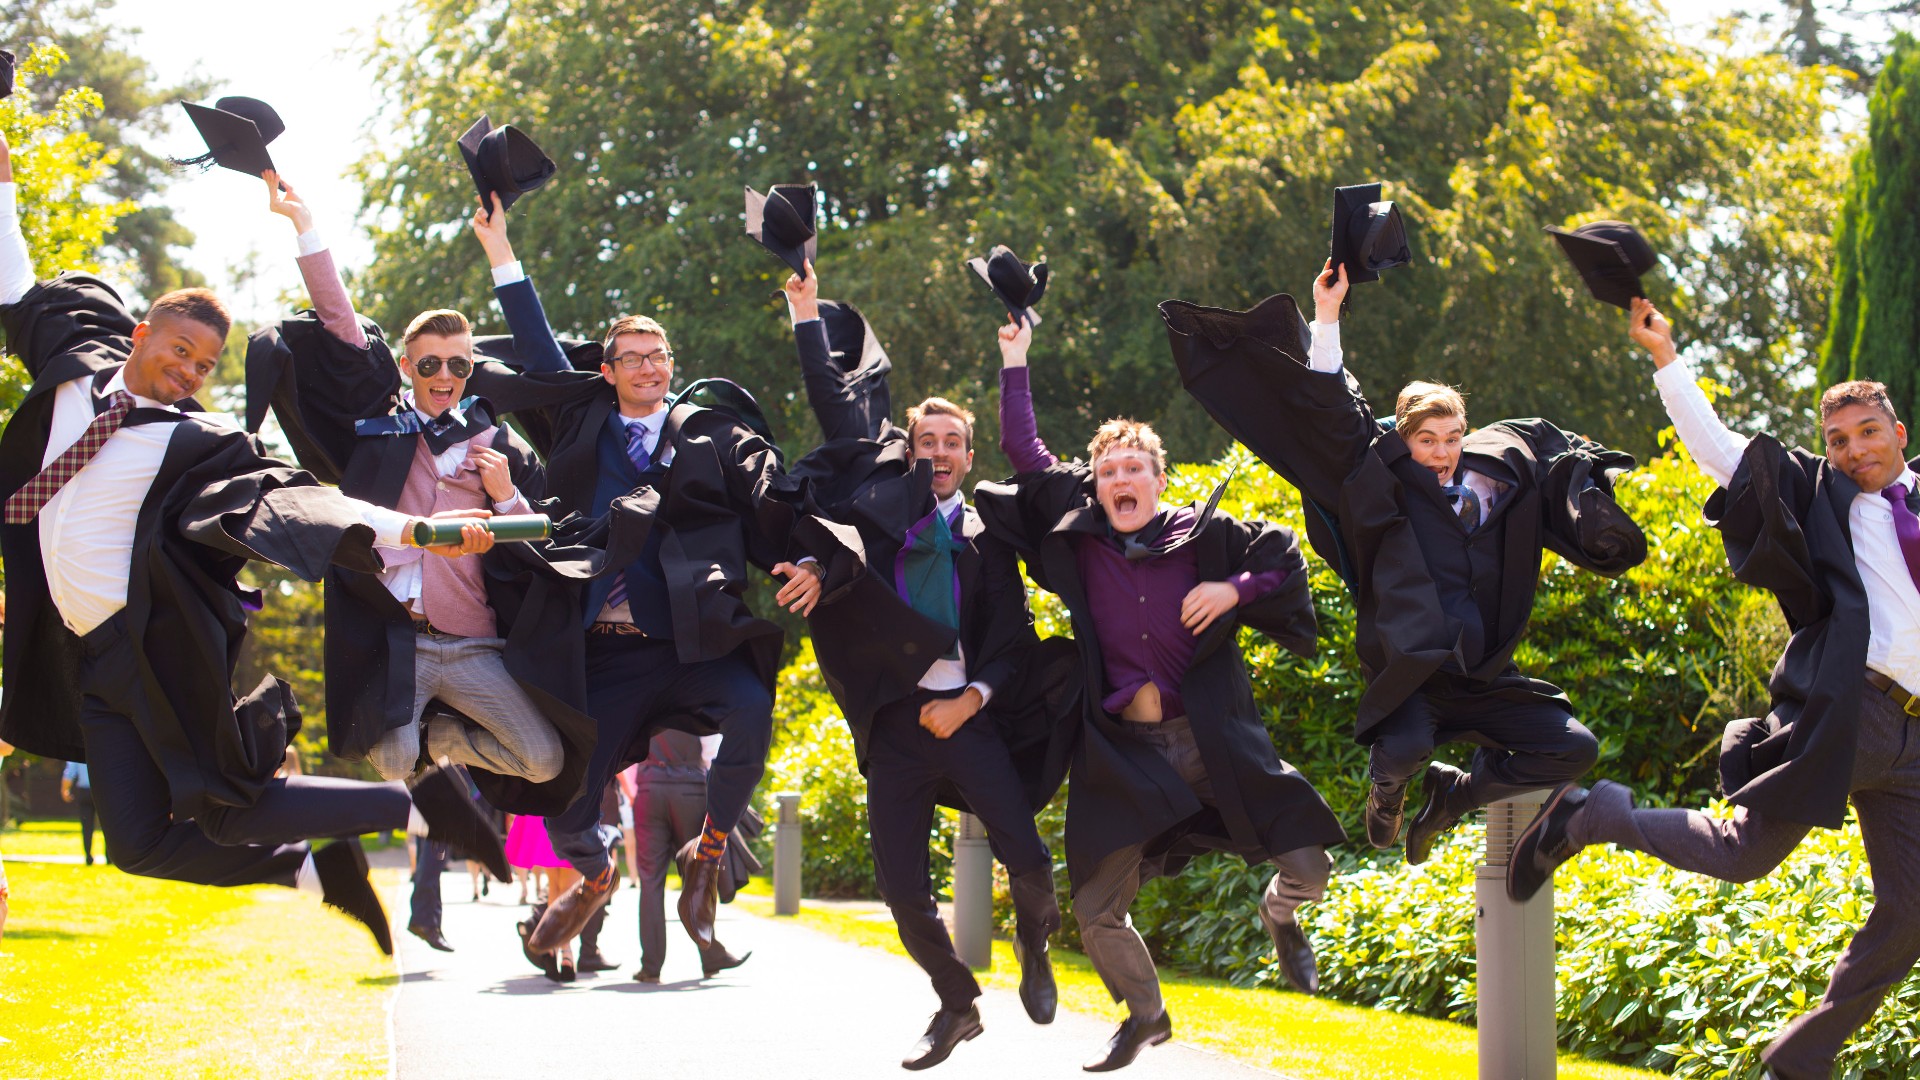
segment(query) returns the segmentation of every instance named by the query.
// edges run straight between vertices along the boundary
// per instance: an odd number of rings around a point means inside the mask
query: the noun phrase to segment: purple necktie
[[[1904,484],[1894,484],[1882,489],[1881,493],[1890,503],[1897,537],[1911,578],[1920,588],[1920,519],[1907,503],[1908,487]]]
[[[644,474],[651,465],[651,457],[645,446],[646,428],[643,424],[633,423],[626,427],[627,442],[626,451],[637,472]],[[607,597],[607,606],[616,608],[628,602],[628,592],[624,569],[616,577]]]

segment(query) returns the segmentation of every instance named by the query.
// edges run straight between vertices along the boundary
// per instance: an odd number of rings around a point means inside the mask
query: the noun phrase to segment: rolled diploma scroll
[[[487,529],[498,542],[533,541],[547,538],[551,532],[551,519],[544,514],[498,516],[484,519],[472,518],[443,518],[418,520],[412,527],[412,541],[415,546],[424,547],[457,545],[462,542],[462,528],[469,524],[477,524]]]

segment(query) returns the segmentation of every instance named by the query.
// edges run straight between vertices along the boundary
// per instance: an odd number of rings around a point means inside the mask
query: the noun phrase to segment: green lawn
[[[394,964],[376,951],[363,927],[320,906],[316,898],[279,888],[217,889],[132,877],[110,867],[7,862],[12,910],[0,942],[0,1076],[189,1078],[304,1077],[349,1078],[386,1076],[388,1060],[387,1009],[396,980]],[[79,853],[77,822],[40,822],[0,834],[0,856]]]
[[[1177,1040],[1305,1080],[1457,1080],[1477,1074],[1476,1032],[1470,1027],[1265,989],[1239,989],[1219,980],[1163,972],[1163,993]],[[805,903],[795,921],[847,941],[904,955],[892,923],[885,915]],[[1118,1020],[1124,1009],[1114,1004],[1083,955],[1056,950],[1055,967],[1062,1008]],[[1562,1054],[1558,1075],[1565,1080],[1622,1080],[1659,1075]],[[982,986],[1014,991],[1018,984],[1018,968],[1009,942],[995,941],[993,970],[979,975]],[[771,888],[758,880],[735,902],[748,913],[772,918]]]

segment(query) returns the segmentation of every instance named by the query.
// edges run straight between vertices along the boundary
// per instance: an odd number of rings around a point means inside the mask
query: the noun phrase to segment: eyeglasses
[[[626,370],[638,370],[650,364],[657,369],[666,369],[671,367],[673,362],[670,351],[662,349],[645,353],[631,352],[603,359],[603,363]]]
[[[427,355],[414,360],[413,365],[415,373],[418,377],[431,378],[438,374],[443,364],[454,377],[464,379],[471,375],[473,368],[473,360],[464,356],[456,356],[444,358],[432,355]]]

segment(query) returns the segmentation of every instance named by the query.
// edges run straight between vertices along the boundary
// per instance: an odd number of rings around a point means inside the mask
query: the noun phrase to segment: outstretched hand
[[[269,194],[269,209],[272,213],[287,217],[292,223],[298,235],[303,235],[312,230],[314,226],[313,216],[310,208],[291,186],[275,170],[269,169],[262,172]]]
[[[1316,321],[1325,324],[1333,324],[1339,321],[1341,307],[1349,288],[1344,263],[1336,268],[1329,257],[1321,273],[1315,280],[1312,287]]]
[[[1003,368],[1022,367],[1027,366],[1027,358],[1033,332],[1031,324],[1023,319],[1016,321],[1010,314],[1009,322],[999,327],[998,338]]]
[[[501,267],[516,260],[509,240],[507,214],[498,193],[490,193],[491,209],[484,205],[477,207],[470,221],[470,227],[488,256],[491,267]]]
[[[775,602],[804,617],[808,616],[817,604],[822,590],[821,570],[818,562],[812,561],[799,565],[789,562],[782,562],[772,567],[770,572],[776,576],[787,577],[787,581],[776,594]]]
[[[809,260],[803,260],[805,274],[790,274],[782,286],[790,308],[792,322],[796,324],[819,317],[817,275]]]
[[[1236,609],[1239,603],[1239,591],[1231,582],[1201,582],[1187,593],[1182,602],[1181,621],[1195,636],[1199,636],[1220,617]]]
[[[1647,298],[1634,298],[1629,313],[1630,322],[1629,333],[1632,340],[1650,352],[1657,368],[1663,368],[1677,359],[1677,351],[1673,339],[1671,326]]]

